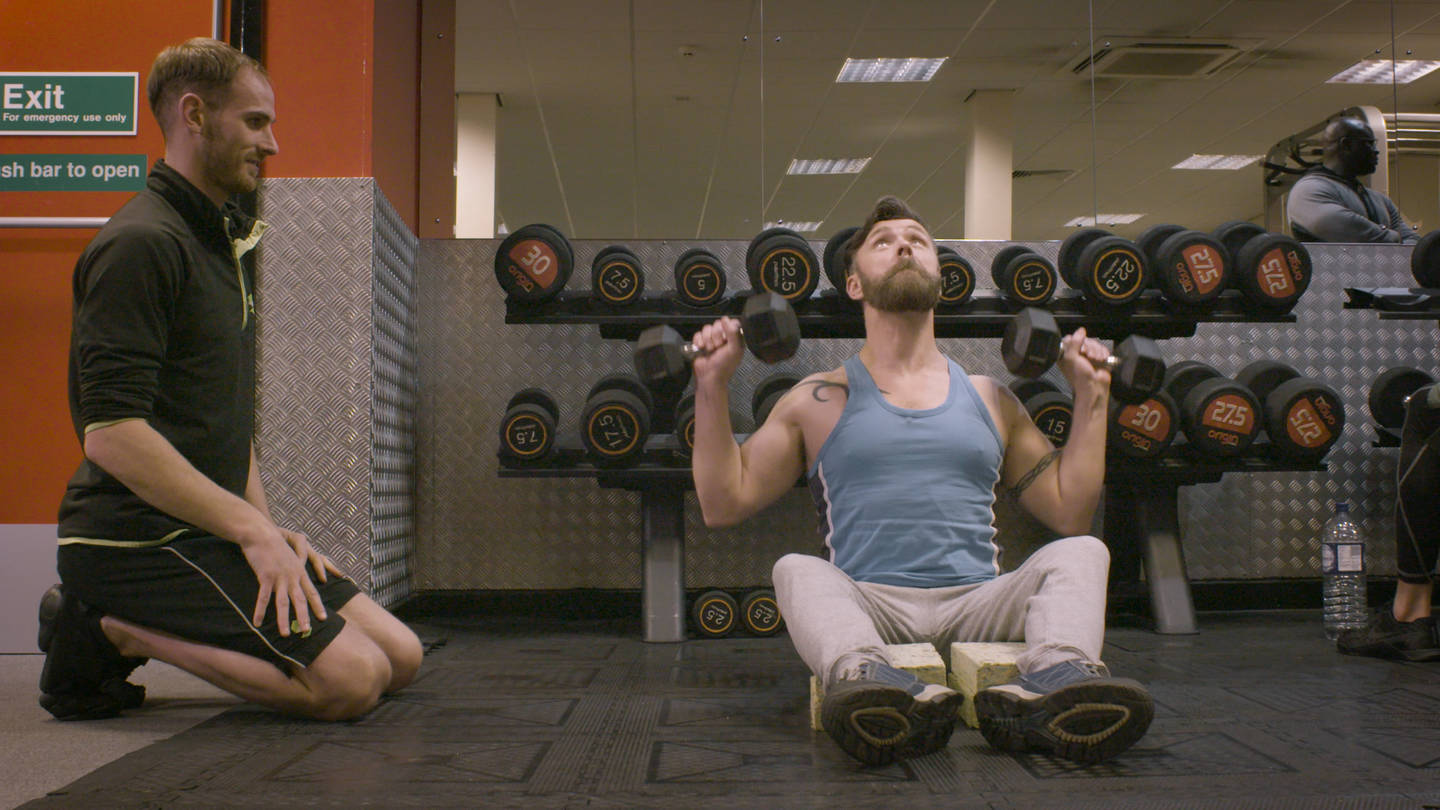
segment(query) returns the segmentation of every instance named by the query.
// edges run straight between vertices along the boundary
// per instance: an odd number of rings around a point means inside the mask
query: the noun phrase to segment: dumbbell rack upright
[[[1224,460],[1206,459],[1182,452],[1143,464],[1115,459],[1106,480],[1106,541],[1113,547],[1112,581],[1138,582],[1143,558],[1152,612],[1159,634],[1197,633],[1193,604],[1180,543],[1177,500],[1179,486],[1216,482],[1227,472],[1321,471],[1325,465],[1302,465],[1269,459],[1262,443],[1240,458]],[[622,469],[602,469],[589,464],[577,438],[560,435],[557,455],[550,465],[536,468],[500,468],[501,478],[595,478],[600,486],[640,493],[642,565],[643,639],[649,642],[673,642],[685,640],[684,555],[684,492],[694,485],[689,469],[670,462],[671,435],[651,435],[640,464]],[[623,311],[597,302],[585,292],[563,292],[541,305],[506,303],[506,324],[596,325],[603,339],[634,341],[645,328],[664,323],[687,336],[721,315],[738,313],[740,301],[733,297],[704,310],[687,307],[666,294],[648,294]],[[1151,291],[1122,315],[1092,310],[1076,295],[1058,295],[1047,306],[1065,332],[1083,325],[1093,337],[1117,340],[1133,333],[1157,339],[1194,336],[1197,323],[1294,323],[1296,316],[1255,310],[1234,291],[1228,291],[1201,315],[1177,310]],[[938,338],[999,338],[1018,307],[1000,296],[981,292],[957,310],[937,312],[935,330]],[[804,339],[862,338],[865,330],[859,312],[829,291],[794,304]],[[669,410],[662,405],[656,411],[663,417]]]

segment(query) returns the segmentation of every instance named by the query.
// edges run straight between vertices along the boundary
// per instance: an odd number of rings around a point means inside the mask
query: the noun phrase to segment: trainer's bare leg
[[[355,625],[382,650],[390,665],[391,677],[384,691],[390,693],[401,689],[413,680],[421,664],[423,649],[419,639],[413,631],[388,611],[363,594],[358,594],[350,599],[338,612],[346,619],[347,626]]]
[[[331,721],[348,719],[364,714],[377,704],[382,692],[394,675],[385,652],[357,625],[347,624],[311,665],[289,677],[274,664],[252,656],[188,640],[107,616],[100,621],[103,632],[125,657],[147,657],[169,663],[246,700],[290,714]]]

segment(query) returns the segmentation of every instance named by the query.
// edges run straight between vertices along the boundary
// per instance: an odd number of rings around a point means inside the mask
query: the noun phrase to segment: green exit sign
[[[138,93],[138,73],[48,73],[0,72],[0,135],[135,135]]]

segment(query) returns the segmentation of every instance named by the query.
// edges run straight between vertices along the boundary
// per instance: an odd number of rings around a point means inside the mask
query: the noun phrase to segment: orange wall
[[[414,233],[417,228],[417,200],[420,4],[401,0],[376,0],[375,13],[373,121],[374,129],[372,156],[373,175],[386,197]]]
[[[70,276],[77,255],[94,234],[93,230],[0,230],[0,370],[0,413],[0,449],[0,523],[54,523],[60,494],[81,456],[67,407],[66,372],[70,318]],[[197,2],[161,4],[148,0],[5,0],[0,28],[0,71],[139,71],[137,136],[0,136],[0,153],[100,153],[147,154],[152,161],[163,153],[163,141],[144,100],[144,80],[153,57],[164,45],[212,32],[210,4]],[[108,216],[132,195],[118,192],[0,192],[0,216]]]
[[[265,163],[269,177],[373,177],[412,230],[417,230],[417,117],[419,74],[419,0],[286,0],[265,3],[265,61],[276,91],[280,153]],[[0,523],[54,523],[59,497],[81,454],[67,413],[66,372],[70,318],[70,278],[76,257],[95,233],[91,230],[0,229],[0,369],[0,451]],[[163,155],[163,141],[144,101],[144,83],[154,56],[163,46],[212,32],[211,3],[194,0],[3,0],[0,30],[0,71],[139,71],[139,128],[137,136],[0,137],[0,153],[145,153],[151,161]],[[0,192],[0,216],[108,216],[129,198],[130,193]]]
[[[371,64],[373,3],[353,0],[338,4],[319,0],[288,0],[266,3],[264,59],[276,95],[277,117],[275,132],[281,152],[266,161],[265,174],[270,177],[373,177],[371,166],[372,112]]]

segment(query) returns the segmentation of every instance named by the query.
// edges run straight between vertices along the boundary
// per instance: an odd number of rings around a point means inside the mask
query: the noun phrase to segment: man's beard
[[[227,145],[221,142],[216,128],[207,120],[202,126],[202,134],[203,144],[201,154],[202,171],[209,181],[221,189],[228,195],[253,191],[255,187],[247,173],[243,155],[238,155]]]
[[[907,259],[893,267],[879,282],[870,282],[864,276],[860,277],[864,299],[878,310],[886,312],[921,312],[933,310],[938,303],[941,286],[939,276],[927,274],[913,259]]]

